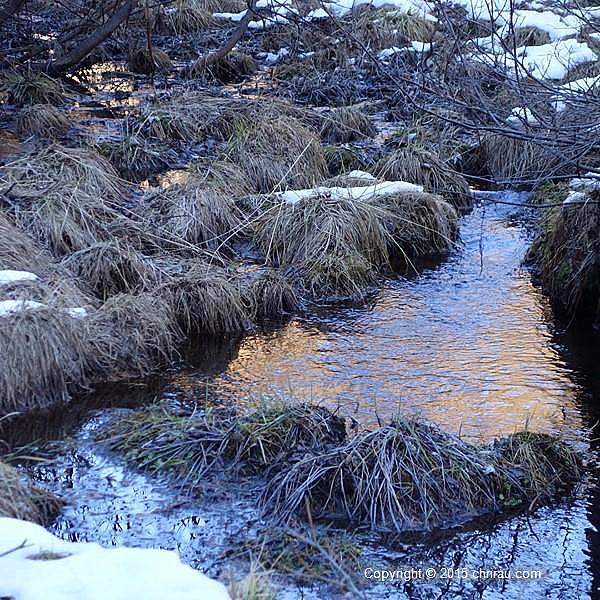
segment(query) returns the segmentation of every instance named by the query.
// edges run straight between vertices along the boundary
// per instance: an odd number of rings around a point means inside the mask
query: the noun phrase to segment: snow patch
[[[295,204],[303,200],[319,197],[327,197],[333,200],[367,201],[375,198],[395,194],[415,192],[423,192],[423,187],[411,183],[400,181],[388,182],[366,186],[352,187],[348,188],[344,187],[319,187],[301,190],[293,190],[276,194],[283,202],[290,204]]]
[[[23,281],[35,281],[39,279],[39,277],[33,273],[25,271],[11,270],[0,270],[0,285],[10,284]]]
[[[107,549],[93,543],[73,543],[60,540],[38,525],[14,519],[0,518],[0,597],[9,597],[18,600],[122,600],[126,599],[161,600],[230,600],[229,595],[222,584],[181,563],[176,552],[162,550],[131,548],[117,548]],[[35,556],[42,554],[47,558],[55,556],[55,560],[35,560]]]

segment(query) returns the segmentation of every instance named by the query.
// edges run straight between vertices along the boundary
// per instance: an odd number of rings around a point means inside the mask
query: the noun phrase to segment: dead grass
[[[330,144],[341,144],[350,142],[367,137],[371,137],[375,135],[377,130],[370,117],[359,109],[354,107],[342,107],[327,112],[323,114],[323,124],[321,128],[320,134],[323,141]]]
[[[528,258],[535,263],[538,269],[542,285],[552,298],[565,308],[569,314],[582,317],[591,316],[600,322],[600,239],[598,235],[600,224],[600,211],[598,203],[588,203],[549,209],[542,218],[538,235],[531,247]],[[597,192],[593,198],[599,200]]]
[[[177,348],[183,337],[177,323],[173,308],[167,299],[151,293],[134,294],[118,294],[110,298],[96,311],[90,317],[86,327],[95,349],[96,371],[114,380],[135,376],[146,376],[156,370],[159,366],[167,364],[177,356]]]
[[[28,233],[53,253],[59,255],[84,248],[108,238],[107,227],[110,222],[122,218],[116,208],[124,200],[127,187],[107,160],[91,150],[82,148],[69,148],[55,144],[24,156],[5,165],[0,173],[0,185],[10,190],[13,201],[9,204],[8,213],[18,227]]]
[[[389,156],[381,160],[375,167],[375,173],[385,179],[405,181],[423,186],[425,191],[441,195],[456,208],[463,209],[469,208],[472,204],[472,195],[468,184],[464,177],[455,171],[434,152],[426,149],[419,144],[409,143],[402,146]]]
[[[243,215],[236,206],[235,199],[250,191],[250,185],[239,169],[233,164],[220,161],[205,165],[196,164],[189,178],[185,183],[172,186],[153,195],[147,202],[146,215],[157,229],[176,241],[181,240],[213,250],[229,246],[241,230]]]
[[[77,319],[53,307],[30,310],[23,310],[0,317],[0,416],[14,411],[21,412],[48,407],[69,400],[69,389],[86,386],[91,368],[90,348],[85,333],[83,319]]]
[[[233,51],[228,53],[225,57],[219,59],[215,59],[209,54],[198,59],[190,68],[188,72],[189,76],[195,78],[202,78],[208,81],[217,82],[223,84],[240,83],[257,72],[257,64],[252,56],[237,51]]]
[[[158,173],[169,167],[170,150],[145,139],[136,133],[125,134],[120,142],[104,142],[98,146],[98,151],[107,158],[122,177],[131,180],[142,180]]]
[[[97,296],[104,300],[119,293],[138,291],[144,287],[149,288],[151,282],[155,280],[151,263],[136,251],[118,242],[101,242],[69,255],[63,259],[62,264],[75,276],[86,283]]]
[[[25,106],[19,110],[16,120],[16,130],[19,134],[28,136],[35,135],[48,139],[54,139],[59,138],[65,134],[70,127],[71,123],[65,113],[59,109],[49,104],[35,104],[33,105]]]
[[[32,269],[37,270],[48,266],[51,259],[27,234],[20,230],[0,211],[0,269],[24,270],[28,270]]]
[[[203,31],[213,28],[216,24],[216,21],[211,14],[215,11],[222,10],[217,2],[208,2],[204,0],[177,0],[173,9],[167,12],[165,19],[165,25],[167,30],[178,35]]]
[[[128,66],[129,70],[135,73],[150,75],[156,72],[166,73],[173,69],[173,64],[168,54],[159,48],[152,48],[152,53],[145,47],[139,47],[131,50],[128,59]]]
[[[175,313],[184,332],[205,332],[211,334],[226,333],[242,331],[249,327],[250,319],[242,296],[241,283],[237,274],[233,271],[205,261],[190,261],[188,268],[183,274],[173,276],[159,288],[158,293],[163,295],[172,303]]]
[[[224,470],[243,474],[263,474],[270,469],[278,469],[292,454],[319,448],[328,443],[341,441],[345,436],[344,421],[323,408],[262,398],[255,408],[241,415],[228,411],[213,409],[201,410],[189,416],[175,416],[159,406],[127,415],[101,432],[100,437],[110,448],[122,453],[137,465],[154,473],[170,473],[179,483],[195,489],[210,475],[220,475]]]
[[[35,486],[27,476],[6,463],[0,462],[0,479],[3,488],[0,497],[0,517],[25,520],[40,524],[49,523],[60,512],[64,505],[64,501],[52,493]]]
[[[254,123],[239,127],[230,138],[226,152],[228,158],[239,165],[261,193],[268,193],[286,188],[299,189],[313,185],[322,180],[326,172],[326,166],[322,148],[317,136],[293,117],[276,117],[272,119],[261,119]]]
[[[267,269],[257,277],[253,277],[246,287],[244,294],[249,313],[253,321],[258,321],[266,319],[281,319],[293,313],[298,308],[299,299],[290,280],[289,275],[274,269]]]
[[[306,456],[271,479],[262,497],[264,512],[280,522],[287,522],[295,516],[365,526],[376,530],[411,531],[451,525],[468,518],[508,507],[528,508],[532,502],[546,501],[574,483],[580,475],[577,455],[559,440],[537,434],[517,434],[488,447],[478,448],[423,422],[397,418],[388,426],[356,435],[344,444],[327,452]]]
[[[264,211],[256,225],[256,241],[269,263],[295,271],[299,276],[307,292],[314,297],[363,297],[369,286],[375,284],[382,272],[391,269],[390,258],[398,256],[411,256],[436,253],[448,248],[455,234],[457,215],[453,208],[438,197],[427,194],[383,194],[368,200],[354,199],[350,197],[331,197],[326,188],[295,203],[276,203]]]
[[[531,142],[494,134],[485,138],[483,142],[483,148],[488,171],[496,183],[505,186],[533,185],[547,179],[558,172],[563,166],[564,156],[559,156],[548,147],[535,144]]]
[[[514,42],[508,40],[509,44],[514,43],[516,47],[527,46],[537,46],[547,44],[551,42],[551,39],[549,33],[534,26],[529,26],[525,27],[519,27],[514,30]]]
[[[68,95],[66,89],[59,81],[48,76],[43,73],[28,69],[21,71],[13,71],[5,72],[0,79],[0,96],[6,96],[8,101],[19,106],[44,104],[59,105],[63,104],[68,100]]]

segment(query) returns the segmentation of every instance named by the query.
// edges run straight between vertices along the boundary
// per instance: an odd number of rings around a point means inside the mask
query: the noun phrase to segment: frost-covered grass
[[[573,484],[580,475],[579,460],[576,453],[561,441],[550,436],[528,432],[518,433],[481,448],[470,445],[430,424],[397,417],[390,425],[355,435],[346,442],[328,451],[306,456],[273,477],[269,482],[262,496],[264,512],[284,523],[298,516],[308,519],[342,522],[377,529],[399,531],[426,529],[450,525],[466,517],[518,507],[527,509],[550,500]]]

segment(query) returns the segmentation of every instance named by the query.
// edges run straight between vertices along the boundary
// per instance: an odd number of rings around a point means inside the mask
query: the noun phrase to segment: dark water
[[[521,265],[530,238],[516,207],[489,203],[490,198],[523,201],[517,194],[481,195],[482,204],[462,220],[460,242],[447,259],[407,278],[388,282],[368,307],[334,309],[322,307],[275,330],[212,346],[196,366],[144,387],[110,399],[113,405],[150,402],[159,397],[207,394],[243,404],[260,392],[312,397],[336,408],[365,426],[373,426],[397,412],[419,414],[474,441],[484,441],[523,428],[562,433],[592,456],[590,428],[597,417],[600,394],[597,342],[576,331],[568,334],[552,322],[551,309]],[[366,582],[368,598],[534,598],[575,599],[600,596],[599,487],[588,479],[570,499],[527,515],[421,540],[388,539],[385,550],[375,542],[364,562],[374,569],[436,569],[436,579],[415,578],[397,583]],[[56,523],[53,530],[70,539],[179,549],[185,561],[220,576],[219,556],[229,535],[251,535],[258,523],[252,488],[236,491],[234,503],[226,498],[231,490],[214,490],[209,500],[185,498],[168,483],[129,470],[119,458],[98,453],[92,440],[93,429],[123,409],[111,408],[80,415],[72,437],[60,443],[56,466],[37,469],[45,483],[73,501]],[[478,569],[511,571],[511,580],[472,576]],[[514,580],[515,571],[543,571],[536,581]],[[467,569],[452,578],[438,578],[448,568]],[[304,590],[305,598],[324,598],[325,591]]]

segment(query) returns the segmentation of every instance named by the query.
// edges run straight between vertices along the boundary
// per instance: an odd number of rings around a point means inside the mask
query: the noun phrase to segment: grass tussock
[[[70,272],[88,285],[95,295],[104,300],[119,293],[126,292],[132,292],[148,286],[154,278],[151,263],[136,251],[117,242],[101,242],[73,253],[63,259],[62,263]]]
[[[389,156],[379,161],[375,168],[375,172],[384,179],[405,181],[422,185],[425,191],[441,195],[457,208],[462,209],[469,208],[472,204],[472,197],[469,186],[465,178],[453,169],[434,152],[426,149],[420,145],[408,143],[398,149]]]
[[[91,365],[90,348],[84,327],[84,319],[74,318],[65,312],[54,308],[40,308],[32,310],[22,310],[0,317],[0,416],[13,412],[25,412],[29,410],[40,409],[68,401],[70,389],[86,385]]]
[[[29,478],[15,468],[0,461],[0,480],[2,484],[2,494],[0,494],[0,517],[24,520],[40,524],[49,523],[60,511],[64,505],[64,501],[52,493],[35,486]]]
[[[0,78],[0,96],[5,96],[8,102],[21,106],[30,105],[61,105],[65,103],[68,97],[65,87],[57,80],[43,73],[30,70],[16,71],[5,72]]]
[[[354,107],[343,107],[331,110],[323,115],[323,124],[320,132],[322,140],[329,144],[341,144],[350,142],[367,137],[371,137],[376,134],[376,127],[369,117],[359,109]]]
[[[252,56],[234,50],[230,52],[222,58],[216,59],[209,54],[198,59],[189,69],[189,76],[195,78],[201,78],[223,84],[240,83],[257,72],[257,66],[256,62]]]
[[[166,169],[169,165],[169,151],[134,133],[125,135],[123,139],[117,142],[104,142],[98,146],[98,152],[108,159],[121,176],[129,180],[142,180]]]
[[[353,574],[360,572],[361,560],[363,548],[349,533],[332,531],[323,527],[317,527],[307,532],[289,529],[269,529],[256,539],[242,541],[240,549],[256,559],[263,568],[292,577],[299,583],[312,584],[319,582],[331,585],[332,581],[336,582],[335,587],[343,589],[352,587]]]
[[[19,270],[38,270],[48,265],[50,261],[50,257],[36,244],[32,238],[18,228],[0,211],[0,269]]]
[[[243,298],[240,280],[234,271],[209,262],[196,260],[190,263],[184,273],[172,276],[169,280],[161,285],[159,292],[171,302],[180,324],[184,332],[203,332],[212,334],[238,332],[247,329],[251,322]]]
[[[126,185],[108,161],[93,151],[85,148],[67,148],[55,143],[47,147],[24,156],[5,165],[0,172],[0,184],[9,189],[13,199],[6,212],[19,228],[25,231],[53,253],[59,255],[84,248],[108,238],[107,226],[122,217],[115,207],[125,199]]]
[[[252,564],[250,571],[247,575],[240,579],[237,573],[233,576],[232,580],[227,589],[232,600],[277,600],[277,593],[270,576],[269,572],[265,570],[256,564]]]
[[[221,473],[224,469],[250,474],[262,474],[273,468],[277,468],[294,453],[320,447],[324,444],[341,441],[345,436],[345,422],[322,407],[267,400],[263,400],[254,410],[242,415],[211,409],[186,416],[176,416],[159,407],[127,415],[102,432],[100,437],[112,449],[122,453],[137,465],[154,473],[169,473],[186,486],[198,487],[208,476]]]
[[[267,319],[281,319],[291,314],[298,308],[299,299],[293,286],[287,274],[274,269],[268,269],[261,273],[258,277],[254,277],[248,284],[245,290],[245,299],[249,313],[253,321],[259,321]]]
[[[507,40],[508,43],[514,43],[515,47],[530,46],[538,46],[550,43],[551,39],[549,33],[534,26],[527,26],[525,27],[519,27],[514,30],[514,36],[513,40]]]
[[[270,480],[262,497],[263,510],[284,523],[297,516],[364,526],[378,530],[404,531],[428,529],[455,524],[475,516],[507,508],[528,507],[551,498],[573,483],[579,476],[580,467],[576,454],[560,441],[541,434],[516,434],[487,447],[477,448],[426,423],[396,418],[391,425],[356,435],[345,444],[326,452],[305,457]]]
[[[380,273],[391,268],[391,258],[437,253],[447,249],[455,235],[457,215],[453,208],[440,198],[429,194],[411,193],[388,194],[381,192],[369,199],[356,198],[338,188],[321,188],[298,201],[277,203],[264,212],[256,225],[256,242],[271,264],[296,271],[309,295],[316,297],[362,297],[368,287],[376,282]]]
[[[156,72],[166,73],[173,69],[173,64],[167,53],[158,48],[152,48],[151,53],[147,47],[137,47],[130,51],[128,59],[128,67],[130,71],[141,74],[150,75]]]
[[[567,310],[570,315],[591,319],[600,324],[600,238],[598,234],[600,223],[599,193],[595,192],[591,195],[595,202],[569,205],[549,209],[542,218],[539,232],[531,247],[528,258],[536,265],[542,285],[551,297]]]
[[[177,35],[205,31],[215,27],[216,21],[212,15],[213,11],[222,10],[217,2],[207,2],[204,0],[177,0],[174,7],[166,13],[164,20],[164,26],[168,31]]]
[[[234,166],[225,162],[205,168],[197,167],[185,183],[172,186],[157,193],[148,202],[147,216],[159,230],[178,241],[183,240],[192,244],[215,250],[229,245],[241,229],[243,216],[235,203],[236,197],[243,195],[249,186],[239,170]]]
[[[485,138],[483,142],[483,150],[488,172],[497,184],[508,186],[530,185],[535,184],[550,177],[563,167],[564,157],[558,156],[549,148],[541,146],[529,141],[493,134]]]
[[[16,130],[19,134],[28,136],[35,135],[48,139],[56,139],[62,137],[70,127],[71,123],[65,113],[59,109],[49,104],[33,104],[35,105],[25,106],[19,110],[16,119]]]
[[[133,376],[145,376],[155,371],[157,367],[169,363],[177,354],[177,348],[182,339],[183,335],[177,324],[176,318],[171,304],[165,299],[151,293],[131,294],[123,293],[109,298],[100,308],[91,315],[88,325],[95,349],[97,370],[114,379]]]
[[[292,117],[276,117],[270,120],[262,119],[252,124],[238,128],[230,139],[226,151],[228,158],[239,165],[261,193],[268,193],[283,189],[300,189],[314,185],[324,178],[326,171],[326,166],[321,144],[316,134]]]

